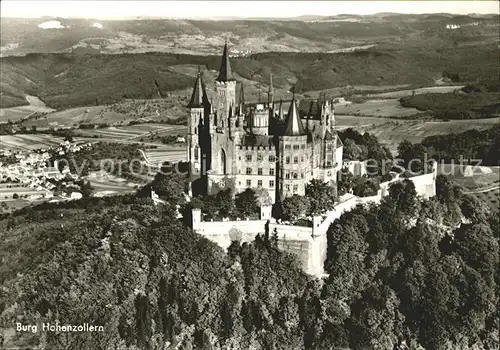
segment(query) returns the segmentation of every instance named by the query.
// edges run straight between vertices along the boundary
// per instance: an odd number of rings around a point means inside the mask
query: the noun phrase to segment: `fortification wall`
[[[266,225],[269,221],[269,234],[272,235],[275,228],[278,234],[278,248],[296,255],[300,264],[305,272],[315,276],[320,277],[324,275],[324,265],[327,255],[327,232],[331,224],[344,213],[349,211],[359,204],[380,203],[383,197],[388,195],[389,184],[403,180],[399,178],[381,184],[377,195],[369,197],[359,197],[349,194],[342,197],[332,210],[327,212],[326,215],[313,217],[313,227],[307,227],[279,224],[270,217],[270,207],[261,207],[261,220],[221,221],[215,221],[205,222],[201,221],[201,213],[198,209],[193,210],[193,229],[225,249],[229,247],[233,239],[242,242],[250,242],[254,240],[256,235],[265,233]],[[409,178],[415,185],[416,193],[425,199],[435,195],[435,173],[431,173]]]

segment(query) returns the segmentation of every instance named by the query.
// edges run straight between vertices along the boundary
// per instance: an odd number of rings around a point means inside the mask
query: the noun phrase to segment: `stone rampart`
[[[316,216],[312,218],[312,227],[308,227],[280,224],[270,217],[270,207],[261,207],[261,220],[217,221],[210,221],[206,222],[201,220],[201,210],[193,209],[193,219],[192,226],[194,231],[203,235],[225,249],[227,249],[233,240],[238,240],[242,242],[252,242],[257,234],[264,234],[268,223],[269,227],[269,235],[272,235],[275,228],[278,235],[278,248],[296,255],[304,271],[319,278],[324,275],[323,265],[327,255],[327,232],[331,224],[344,213],[350,211],[359,204],[380,203],[383,197],[388,195],[389,184],[403,180],[398,178],[381,184],[377,195],[369,197],[359,197],[349,194],[342,196],[333,209],[322,216]],[[417,194],[425,199],[436,195],[435,183],[436,172],[409,178],[415,185]]]

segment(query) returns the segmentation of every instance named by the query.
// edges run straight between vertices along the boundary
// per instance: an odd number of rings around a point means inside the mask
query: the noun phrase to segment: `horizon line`
[[[181,20],[185,19],[190,20],[211,20],[215,21],[234,20],[253,20],[292,19],[298,19],[302,17],[316,17],[320,18],[352,16],[363,17],[382,15],[413,15],[417,16],[430,15],[442,15],[465,16],[471,16],[475,15],[484,16],[500,16],[500,13],[488,12],[484,13],[476,12],[464,13],[442,12],[425,12],[421,13],[399,12],[391,12],[384,11],[368,14],[344,13],[332,15],[307,14],[295,16],[252,16],[248,17],[240,16],[233,16],[229,15],[225,16],[159,16],[149,15],[127,16],[98,16],[94,17],[84,16],[68,16],[52,15],[30,16],[12,16],[8,15],[4,16],[0,11],[0,18],[25,19],[42,19],[46,18],[59,19],[89,19],[112,20],[150,19],[177,19]]]

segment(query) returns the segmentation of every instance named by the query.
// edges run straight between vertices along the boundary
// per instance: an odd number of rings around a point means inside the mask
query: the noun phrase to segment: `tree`
[[[227,188],[227,189],[220,191],[215,195],[214,200],[214,205],[220,216],[225,217],[232,215],[235,206],[232,192],[231,188]]]
[[[185,176],[181,175],[176,172],[172,172],[171,174],[167,174],[157,173],[150,187],[157,193],[159,197],[173,203],[182,203],[184,200],[184,192],[186,185],[187,179]]]
[[[293,196],[287,197],[283,200],[282,205],[283,212],[282,215],[284,219],[293,220],[305,216],[308,211],[309,213],[310,205],[308,197],[301,196],[294,194]]]
[[[14,199],[18,199],[19,197],[20,196],[16,193],[14,193],[12,197]]]
[[[353,188],[353,192],[356,196],[365,197],[373,196],[377,195],[379,188],[379,183],[377,179],[370,179],[363,177],[358,177],[355,184]]]
[[[337,184],[338,196],[342,196],[350,192],[354,185],[354,175],[347,169],[342,169],[341,171],[337,173]]]
[[[462,200],[460,206],[462,213],[465,218],[470,220],[474,223],[486,222],[489,209],[484,203],[484,202],[480,200],[476,197],[472,195],[463,195]]]
[[[421,174],[428,170],[429,170],[429,165],[425,163],[426,159],[427,149],[421,144],[413,144],[406,139],[399,144],[398,149],[398,157],[402,160],[404,168],[408,170],[414,174]]]
[[[267,189],[260,187],[259,187],[255,189],[255,194],[257,202],[259,206],[259,207],[264,206],[268,206],[272,205],[272,198],[271,198]]]
[[[83,180],[80,186],[80,192],[82,193],[82,197],[87,198],[91,197],[94,192],[94,189],[91,184],[90,181],[85,182]]]
[[[320,180],[313,179],[310,183],[306,185],[306,197],[308,197],[310,204],[309,213],[312,215],[322,214],[327,211],[332,209],[334,205],[336,199],[335,194],[335,188]]]
[[[259,213],[260,209],[259,204],[258,204],[255,191],[252,189],[248,188],[243,192],[236,196],[235,205],[237,212],[246,217],[254,216]]]

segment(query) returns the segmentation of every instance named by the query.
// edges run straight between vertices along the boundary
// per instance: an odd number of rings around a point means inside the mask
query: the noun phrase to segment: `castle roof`
[[[331,132],[328,129],[325,134],[325,140],[329,140],[327,141],[333,140],[333,136]]]
[[[207,106],[209,102],[208,103],[207,93],[206,95],[205,85],[202,79],[200,69],[198,69],[198,73],[191,98],[190,103],[186,106],[189,108],[201,108]]]
[[[268,147],[273,145],[273,136],[269,135],[268,135],[267,135],[245,134],[242,139],[242,145],[247,146],[261,146]]]
[[[220,82],[233,81],[235,80],[232,74],[231,68],[229,60],[228,48],[227,47],[227,41],[224,46],[221,64],[218,77],[216,80]]]
[[[287,116],[285,129],[284,136],[297,136],[306,135],[306,133],[299,115],[295,101],[295,96],[293,96],[291,104]]]

